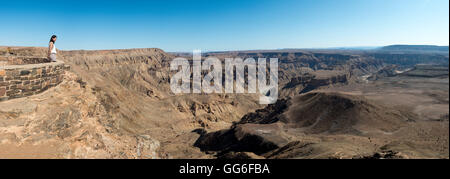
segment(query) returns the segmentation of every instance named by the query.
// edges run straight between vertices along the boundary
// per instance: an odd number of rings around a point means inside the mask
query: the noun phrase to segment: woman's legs
[[[56,62],[56,54],[51,54],[50,57],[50,61],[52,62]]]

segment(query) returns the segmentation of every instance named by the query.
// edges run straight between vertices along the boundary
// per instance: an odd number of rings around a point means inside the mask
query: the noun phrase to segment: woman
[[[52,35],[52,36],[49,43],[48,55],[48,59],[52,62],[56,62],[56,55],[57,53],[55,44],[57,37],[56,35]]]

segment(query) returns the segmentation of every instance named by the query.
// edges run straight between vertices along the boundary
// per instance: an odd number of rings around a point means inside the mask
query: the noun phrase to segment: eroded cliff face
[[[258,104],[258,96],[250,94],[172,94],[169,86],[172,73],[169,69],[170,61],[176,57],[159,49],[130,49],[124,50],[74,51],[61,51],[57,57],[71,67],[64,77],[63,82],[52,89],[40,94],[8,101],[0,103],[0,152],[0,157],[33,158],[213,158],[218,156],[208,154],[200,150],[195,144],[198,138],[206,133],[230,128],[232,124],[243,119],[254,120],[267,119],[266,123],[276,123],[278,115],[287,109],[290,99],[301,94],[341,86],[358,85],[358,77],[377,72],[388,64],[372,57],[359,54],[337,53],[295,52],[284,53],[272,52],[205,54],[205,56],[213,55],[222,59],[226,57],[279,58],[279,103],[283,103],[280,108]],[[16,48],[10,49],[14,55],[45,55],[46,48]],[[259,126],[249,125],[249,128],[238,128],[238,137],[249,143],[259,144],[261,138],[246,138],[248,130],[259,130]],[[255,153],[274,158],[289,158],[281,155],[269,154],[265,151]],[[285,140],[280,140],[278,146],[303,146],[303,144],[294,143],[287,145]],[[261,157],[251,153],[238,153],[244,157],[256,158]],[[316,145],[323,145],[314,138]],[[272,144],[267,148],[276,149]],[[367,141],[363,136],[360,141]],[[273,117],[265,117],[266,113]]]
[[[205,151],[216,154],[218,158],[256,158],[260,157],[271,158],[448,158],[448,119],[439,123],[424,120],[415,113],[398,107],[386,106],[358,95],[352,95],[330,92],[311,92],[291,99],[281,100],[274,104],[247,115],[229,129],[208,133],[202,133],[195,145]]]
[[[247,113],[261,107],[254,96],[248,95],[224,95],[220,94],[204,95],[183,94],[175,95],[170,90],[169,82],[171,74],[175,74],[169,70],[170,61],[176,57],[157,49],[133,49],[131,50],[96,51],[71,51],[62,53],[64,59],[81,78],[96,91],[96,95],[101,101],[107,113],[118,123],[117,129],[134,136],[146,135],[160,143],[159,154],[166,158],[200,158],[209,156],[201,152],[192,145],[199,134],[190,132],[197,128],[204,128],[208,130],[215,130],[227,127]]]
[[[0,158],[160,158],[161,156],[157,153],[160,143],[145,135],[133,135],[122,130],[120,126],[124,125],[123,122],[114,118],[103,103],[103,99],[98,98],[97,93],[94,88],[82,81],[82,79],[72,72],[67,72],[64,76],[63,82],[57,86],[37,95],[21,98],[11,100],[0,103],[1,112],[0,113]]]
[[[279,72],[278,76],[280,93],[280,98],[290,97],[316,89],[337,85],[344,85],[356,82],[360,76],[375,73],[386,65],[382,60],[378,60],[371,57],[360,54],[356,54],[324,52],[292,51],[258,51],[254,52],[226,52],[206,53],[204,57],[215,56],[222,59],[227,58],[236,58],[238,57],[243,59],[250,58],[258,59],[259,58],[277,58],[279,61]]]
[[[201,127],[210,130],[225,128],[248,112],[260,107],[256,99],[250,95],[176,95],[171,92],[169,86],[169,63],[173,57],[158,49],[134,49],[130,50],[84,51],[60,51],[58,58],[71,66],[71,70],[65,76],[64,81],[53,90],[25,98],[16,99],[1,103],[12,108],[2,108],[0,113],[3,126],[5,157],[80,158],[201,158],[210,157],[192,145],[198,135],[191,130]],[[45,48],[26,48],[20,53],[40,54]],[[41,140],[33,140],[39,132],[26,132],[40,130],[45,129],[38,134],[49,137]],[[19,108],[29,100],[34,101],[33,106],[29,108]],[[46,123],[35,127],[24,123]],[[15,155],[14,150],[22,149],[22,155]],[[10,132],[20,126],[20,131]],[[11,124],[7,121],[15,121],[19,123]],[[54,146],[47,150],[44,146]],[[31,140],[26,144],[22,141]],[[41,146],[37,143],[46,143]]]

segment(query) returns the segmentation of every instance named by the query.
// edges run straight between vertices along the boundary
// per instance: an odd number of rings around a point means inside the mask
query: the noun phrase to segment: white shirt
[[[51,53],[54,54],[58,53],[56,51],[56,47],[54,43],[53,44],[53,48],[51,49]]]

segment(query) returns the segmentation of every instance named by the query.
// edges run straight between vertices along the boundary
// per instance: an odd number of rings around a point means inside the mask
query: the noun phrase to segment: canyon
[[[278,77],[279,96],[276,104],[259,104],[259,96],[255,94],[174,94],[170,89],[170,79],[177,72],[170,70],[170,62],[179,56],[192,61],[192,53],[169,53],[157,48],[112,50],[86,50],[60,51],[57,58],[64,64],[60,67],[64,72],[57,72],[60,81],[40,92],[0,101],[0,158],[242,158],[449,158],[448,83],[448,72],[449,58],[448,51],[420,49],[405,50],[404,47],[393,46],[375,50],[302,50],[298,49],[215,52],[204,53],[202,57],[233,58],[279,58]],[[11,57],[22,60],[13,65],[22,65],[26,63],[48,63],[37,60],[25,60],[45,56],[47,48],[35,47],[0,47],[0,71],[11,65]]]

